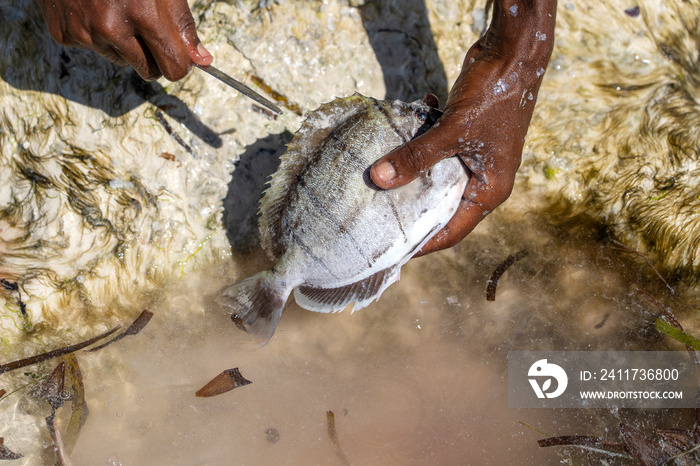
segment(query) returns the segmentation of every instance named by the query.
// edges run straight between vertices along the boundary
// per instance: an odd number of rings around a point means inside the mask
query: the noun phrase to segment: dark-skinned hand
[[[94,51],[105,58],[121,66],[131,65],[144,80],[153,80],[163,76],[172,81],[180,79],[186,75],[193,63],[206,66],[212,63],[213,57],[204,47],[198,37],[193,18],[186,0],[38,0],[45,21],[54,40],[63,45],[83,47]]]
[[[553,48],[556,7],[556,0],[495,0],[493,20],[486,34],[473,45],[466,55],[462,71],[450,92],[443,114],[435,125],[424,134],[391,152],[375,163],[370,172],[373,181],[379,188],[390,189],[407,184],[442,159],[458,154],[472,173],[457,211],[446,227],[437,234],[415,255],[418,256],[453,246],[464,238],[489,213],[509,197],[520,162],[526,134],[531,119],[542,78]]]

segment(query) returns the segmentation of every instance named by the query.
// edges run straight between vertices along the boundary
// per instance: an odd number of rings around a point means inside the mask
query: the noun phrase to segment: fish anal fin
[[[380,297],[384,290],[390,285],[399,279],[400,267],[394,266],[378,272],[364,279],[346,286],[334,288],[317,288],[305,286],[300,286],[294,290],[295,300],[300,306],[308,310],[319,312],[338,312],[344,309],[349,303],[354,302],[353,310],[361,309]]]

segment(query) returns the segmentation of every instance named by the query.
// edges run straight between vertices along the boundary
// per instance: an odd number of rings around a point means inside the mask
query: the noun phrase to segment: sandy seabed
[[[90,414],[71,457],[75,464],[419,464],[543,464],[563,461],[596,462],[608,457],[575,449],[540,449],[535,441],[546,436],[581,434],[619,439],[616,426],[623,420],[651,433],[658,427],[692,427],[693,410],[509,409],[507,391],[507,351],[514,350],[661,350],[681,348],[659,335],[652,326],[659,310],[638,294],[638,288],[663,298],[665,287],[642,258],[600,240],[586,225],[554,227],[531,215],[518,214],[513,204],[490,217],[471,237],[453,250],[409,262],[400,279],[373,307],[354,313],[316,314],[288,304],[277,333],[265,348],[251,349],[243,334],[209,304],[213,294],[230,281],[270,265],[260,250],[237,260],[237,270],[225,264],[208,272],[212,275],[181,283],[158,295],[167,299],[147,305],[156,315],[141,333],[91,355],[81,356]],[[193,393],[221,371],[236,367],[253,383],[213,398],[196,398]],[[499,282],[495,302],[486,301],[486,284],[495,267],[511,253],[524,249],[530,253],[510,268]],[[340,454],[328,434],[327,413],[333,410]],[[681,321],[694,313],[677,310]]]
[[[267,85],[287,97],[287,110],[278,120],[195,71],[180,83],[143,84],[130,71],[114,67],[84,51],[59,47],[48,38],[33,1],[0,2],[0,43],[8,53],[0,62],[0,277],[19,283],[27,314],[21,314],[17,293],[2,289],[0,354],[5,362],[76,342],[119,324],[128,325],[145,308],[155,314],[144,330],[95,353],[78,352],[89,415],[69,456],[73,464],[526,464],[636,462],[574,448],[538,448],[536,441],[547,436],[581,434],[619,440],[618,423],[626,422],[653,436],[656,428],[692,428],[693,410],[510,409],[507,400],[507,352],[514,350],[682,350],[683,346],[654,330],[659,311],[639,290],[669,305],[689,333],[699,335],[693,249],[652,249],[647,232],[621,199],[645,199],[660,212],[688,212],[688,233],[694,232],[695,180],[693,140],[664,139],[644,153],[644,170],[634,168],[636,131],[650,137],[642,117],[678,93],[690,108],[697,90],[697,2],[641,2],[637,17],[615,2],[560,2],[556,47],[529,133],[521,170],[512,197],[456,248],[408,262],[399,283],[391,286],[377,303],[357,313],[315,314],[290,303],[271,342],[255,350],[213,299],[222,287],[271,266],[257,244],[255,212],[262,188],[304,113],[331,99],[356,93],[412,101],[430,90],[443,98],[459,72],[464,52],[484,28],[484,4],[473,1],[280,1],[258,11],[253,2],[194,2],[193,7],[203,39],[221,67],[265,94]],[[51,412],[37,389],[57,360],[0,376],[8,395],[0,400],[0,433],[9,449],[26,456],[9,464],[54,464],[57,460],[44,418]],[[195,398],[194,393],[218,373],[236,367],[253,383],[214,398]],[[486,301],[487,280],[511,253],[529,251],[501,277],[494,302]],[[649,154],[681,151],[690,159],[654,172]],[[630,172],[653,176],[621,195],[613,175]],[[58,429],[67,429],[72,407],[69,400],[57,413]],[[612,240],[643,251],[673,288],[666,287],[643,257]],[[329,436],[327,411],[334,412],[336,441]],[[602,169],[598,179],[589,170],[594,158]],[[664,128],[671,130],[682,124],[667,116]]]

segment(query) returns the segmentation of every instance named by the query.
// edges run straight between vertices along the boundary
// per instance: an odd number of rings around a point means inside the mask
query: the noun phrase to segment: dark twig
[[[666,286],[673,295],[675,292],[674,288],[670,286],[645,255],[627,246],[620,242],[615,240],[611,240],[612,243],[619,247],[618,248],[630,253],[637,255],[643,258],[651,269],[652,269],[657,276]]]
[[[195,155],[192,149],[173,129],[169,122],[165,118],[161,110],[161,107],[157,107],[155,111],[154,110],[154,115],[157,120],[163,127],[169,135],[173,137],[174,140],[188,152],[193,155]]]
[[[611,313],[609,312],[607,313],[606,313],[601,321],[593,327],[596,329],[599,329],[603,327],[611,315]]]
[[[333,411],[328,410],[327,413],[327,421],[328,435],[334,447],[336,453],[343,465],[349,465],[351,464],[348,460],[339,442],[338,435],[336,430],[335,421],[335,417]]]
[[[528,255],[528,251],[524,249],[514,254],[511,254],[507,259],[497,266],[488,282],[487,287],[486,299],[489,301],[495,301],[496,288],[501,277],[506,270],[519,260]]]
[[[65,347],[23,359],[0,365],[0,374],[38,363],[74,352],[84,348],[116,332],[122,326],[117,326],[109,331],[85,341],[81,343]]]
[[[598,437],[578,435],[573,435],[569,436],[561,436],[548,438],[536,441],[540,447],[561,446],[577,446],[619,455],[622,455],[630,457],[629,452],[625,444],[617,442],[612,442]]]

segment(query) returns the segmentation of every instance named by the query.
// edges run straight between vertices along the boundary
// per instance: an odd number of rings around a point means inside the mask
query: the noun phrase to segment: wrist
[[[488,30],[471,48],[466,55],[462,70],[448,98],[448,107],[463,96],[470,96],[479,92],[477,89],[489,87],[495,85],[499,79],[508,79],[507,86],[513,90],[529,89],[533,91],[535,96],[553,49],[556,12],[556,0],[495,0],[493,17]]]
[[[495,0],[494,5],[493,18],[490,26],[483,39],[485,48],[491,48],[495,54],[505,60],[514,61],[538,62],[538,66],[546,67],[553,48],[557,0]]]

